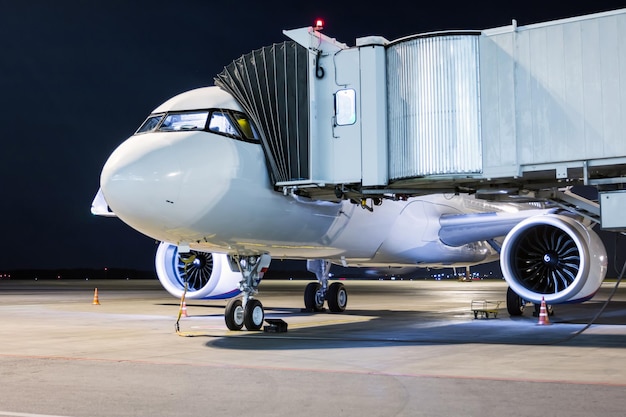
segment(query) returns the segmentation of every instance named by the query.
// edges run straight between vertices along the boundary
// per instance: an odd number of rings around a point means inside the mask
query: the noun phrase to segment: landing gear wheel
[[[241,299],[232,299],[227,305],[225,311],[225,319],[226,325],[229,330],[241,330],[244,324],[244,311]]]
[[[244,324],[247,330],[259,330],[262,326],[264,319],[264,312],[262,304],[259,300],[255,299],[249,299],[246,305],[244,313]]]
[[[509,287],[507,290],[507,310],[510,316],[520,316],[523,314],[525,303],[523,299],[518,295]]]
[[[312,311],[319,312],[323,311],[324,300],[324,296],[321,289],[321,285],[316,282],[312,282],[306,285],[304,294],[304,298],[305,308]]]
[[[331,312],[338,313],[344,312],[346,308],[347,304],[348,296],[345,287],[342,283],[336,282],[329,286],[327,297],[328,306]]]

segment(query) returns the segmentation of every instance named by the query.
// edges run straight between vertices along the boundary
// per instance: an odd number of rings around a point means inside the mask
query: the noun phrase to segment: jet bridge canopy
[[[291,41],[262,48],[241,57],[230,64],[215,79],[215,84],[232,94],[257,125],[261,133],[261,140],[270,168],[270,173],[274,182],[310,179],[308,150],[309,146],[309,114],[307,49]]]
[[[309,27],[284,32],[292,41],[257,50],[231,63],[216,79],[216,84],[232,93],[259,126],[275,187],[319,199],[407,196],[442,191],[539,190],[566,185],[587,184],[605,188],[622,188],[626,180],[626,43],[626,9],[518,27],[514,21],[511,26],[477,31],[427,33],[392,41],[376,36],[357,39],[352,48]]]

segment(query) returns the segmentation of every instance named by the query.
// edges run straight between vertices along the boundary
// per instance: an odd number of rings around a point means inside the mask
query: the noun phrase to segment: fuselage
[[[101,175],[101,189],[108,204],[120,219],[140,232],[157,240],[188,246],[193,249],[210,252],[246,254],[268,253],[274,258],[308,259],[322,258],[354,265],[466,265],[496,260],[498,255],[485,243],[481,242],[455,247],[446,246],[439,239],[439,219],[442,215],[466,213],[474,210],[469,196],[433,195],[401,201],[387,200],[371,212],[346,200],[338,202],[317,201],[275,191],[271,184],[262,147],[251,129],[246,131],[249,121],[240,122],[244,112],[231,96],[215,87],[191,91],[168,101],[154,111],[138,132],[119,146],[106,162]],[[226,127],[223,119],[217,117],[227,117]]]

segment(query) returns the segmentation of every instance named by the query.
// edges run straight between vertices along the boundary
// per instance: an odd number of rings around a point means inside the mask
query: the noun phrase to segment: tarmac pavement
[[[497,318],[475,319],[470,307],[471,300],[505,300],[506,285],[500,280],[465,282],[435,281],[345,281],[349,295],[348,310],[341,314],[302,312],[305,281],[263,281],[259,294],[268,318],[282,318],[288,325],[287,333],[235,332],[227,330],[222,316],[226,300],[186,302],[188,317],[181,318],[179,334],[175,333],[180,301],[169,296],[156,281],[58,281],[0,281],[0,412],[0,416],[225,416],[245,413],[256,416],[452,416],[486,416],[528,414],[580,416],[623,416],[626,404],[626,290],[620,289],[601,317],[587,330],[585,326],[599,310],[615,284],[607,281],[594,299],[582,305],[558,306],[549,326],[539,326],[529,310],[522,318],[509,318],[503,302]],[[95,287],[101,305],[92,305]]]

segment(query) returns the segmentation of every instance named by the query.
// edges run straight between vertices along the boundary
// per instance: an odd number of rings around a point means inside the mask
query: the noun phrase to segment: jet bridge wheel
[[[345,311],[347,304],[348,295],[344,285],[338,282],[335,282],[329,286],[327,297],[328,306],[331,312],[340,313]]]
[[[237,298],[229,301],[226,307],[225,312],[225,319],[226,325],[229,330],[241,330],[244,324],[244,316],[245,318],[244,310],[241,299]]]
[[[312,282],[306,285],[304,296],[304,301],[306,310],[320,312],[324,310],[324,296],[321,285],[317,282]]]
[[[510,316],[521,316],[523,313],[525,305],[525,301],[508,286],[506,299],[507,301],[507,310]]]

